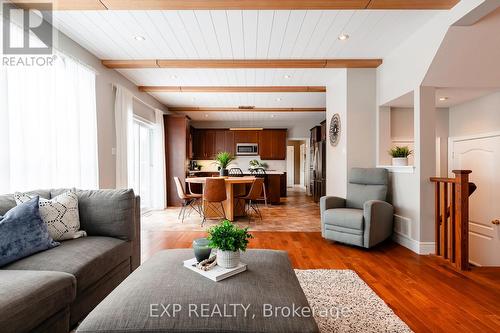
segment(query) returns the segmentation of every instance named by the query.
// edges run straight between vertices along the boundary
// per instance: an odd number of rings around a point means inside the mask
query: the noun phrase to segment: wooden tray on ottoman
[[[291,266],[286,251],[252,250],[242,253],[241,260],[247,264],[247,271],[218,282],[214,282],[185,268],[182,262],[192,257],[193,253],[191,249],[162,250],[136,270],[88,315],[78,328],[76,332],[156,332],[249,332],[296,333],[318,332],[318,327],[312,315],[302,316],[293,315],[293,309],[310,307]],[[285,307],[290,310],[281,311]]]

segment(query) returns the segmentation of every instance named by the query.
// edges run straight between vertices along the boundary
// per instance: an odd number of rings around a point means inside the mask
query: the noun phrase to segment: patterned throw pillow
[[[59,241],[78,238],[86,236],[86,232],[80,229],[80,223],[78,209],[78,199],[77,194],[73,191],[68,191],[49,200],[42,198],[39,199],[39,210],[42,220],[47,224],[50,235],[54,240]],[[29,201],[33,196],[26,193],[20,193],[18,192],[13,195],[17,205]]]

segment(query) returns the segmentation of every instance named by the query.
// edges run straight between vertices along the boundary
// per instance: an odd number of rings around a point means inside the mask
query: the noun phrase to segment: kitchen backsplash
[[[260,160],[260,156],[238,156],[232,163],[229,167],[236,167],[240,168],[245,171],[249,169],[249,161],[256,159],[260,161],[268,164],[268,170],[273,170],[282,172],[286,172],[286,160]],[[197,160],[198,164],[202,166],[202,171],[217,171],[217,165],[214,164],[214,160]]]

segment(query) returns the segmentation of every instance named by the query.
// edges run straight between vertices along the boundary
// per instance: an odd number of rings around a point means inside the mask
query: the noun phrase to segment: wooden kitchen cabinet
[[[225,146],[224,150],[230,153],[234,156],[236,151],[235,144],[235,138],[234,131],[229,130],[225,130],[224,133],[225,135],[224,148]]]
[[[259,153],[261,160],[286,160],[287,129],[266,129],[260,132]]]
[[[238,131],[234,131],[234,139],[236,144],[239,143],[259,143],[259,137],[260,131],[252,130],[240,130]]]
[[[204,130],[203,140],[204,148],[203,155],[204,159],[214,159],[216,154],[216,131],[214,130],[206,130],[205,132]]]

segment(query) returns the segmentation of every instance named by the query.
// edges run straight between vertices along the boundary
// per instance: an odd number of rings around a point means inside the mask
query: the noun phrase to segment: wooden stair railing
[[[440,256],[447,260],[459,270],[468,270],[469,266],[469,254],[469,197],[476,189],[476,185],[469,182],[469,174],[473,171],[469,170],[452,170],[456,178],[447,178],[431,177],[430,181],[435,183],[435,243],[436,247],[435,251],[436,255]]]

